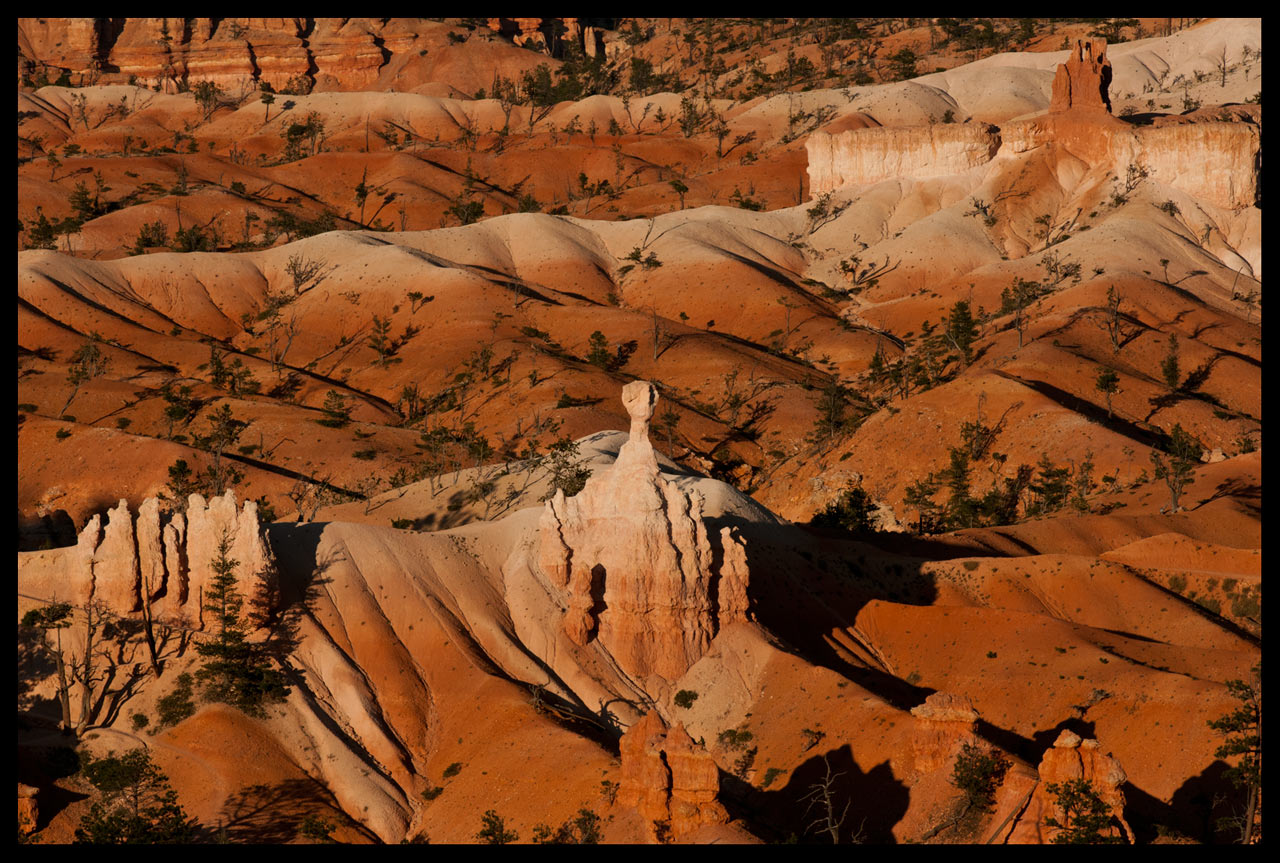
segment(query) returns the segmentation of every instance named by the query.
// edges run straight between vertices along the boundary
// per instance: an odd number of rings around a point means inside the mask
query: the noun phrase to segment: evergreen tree
[[[229,556],[231,542],[226,533],[220,539],[216,555],[210,565],[214,572],[205,595],[203,610],[212,615],[215,629],[214,638],[197,644],[197,652],[207,661],[195,676],[205,683],[203,693],[205,700],[230,704],[253,716],[263,716],[263,704],[283,700],[290,692],[284,676],[272,666],[272,659],[261,646],[248,641],[248,628],[241,614],[244,601],[236,585],[236,571],[240,563]]]
[[[1171,494],[1171,511],[1176,513],[1180,509],[1179,502],[1182,492],[1191,479],[1194,466],[1198,463],[1201,447],[1200,442],[1183,430],[1180,424],[1175,424],[1170,436],[1166,454],[1153,450],[1150,457],[1154,468],[1155,478],[1164,480]]]
[[[951,463],[945,474],[950,492],[947,508],[947,518],[948,526],[954,529],[976,526],[977,520],[977,504],[970,495],[969,484],[970,461],[968,453],[962,448],[952,448],[950,452]]]
[[[166,777],[152,762],[148,750],[140,747],[117,757],[111,752],[107,757],[89,762],[83,769],[85,775],[102,796],[82,818],[75,832],[75,844],[185,844],[195,842],[197,822],[184,811]]]
[[[1030,490],[1036,497],[1035,504],[1029,508],[1032,514],[1044,514],[1057,511],[1066,503],[1070,490],[1069,480],[1071,472],[1070,468],[1054,466],[1045,452],[1038,463],[1039,474],[1035,482],[1030,484]]]
[[[1219,820],[1219,829],[1239,825],[1242,844],[1252,844],[1261,786],[1261,663],[1252,668],[1249,681],[1234,679],[1226,682],[1229,693],[1241,703],[1236,709],[1218,719],[1209,721],[1209,727],[1226,735],[1226,742],[1214,752],[1217,758],[1238,758],[1237,764],[1223,773],[1237,788],[1247,788],[1247,801],[1245,810],[1241,818],[1228,818]]]
[[[1056,808],[1063,818],[1051,816],[1045,819],[1045,824],[1060,830],[1053,840],[1054,844],[1119,844],[1121,840],[1110,832],[1111,815],[1109,807],[1100,797],[1089,780],[1081,778],[1061,783],[1052,783],[1046,786],[1047,791],[1056,797]]]
[[[958,301],[953,307],[950,315],[946,320],[946,328],[945,332],[947,340],[960,353],[966,367],[972,362],[972,346],[978,335],[977,325],[970,310],[969,304],[965,301]]]
[[[1106,366],[1099,373],[1095,382],[1095,388],[1105,394],[1109,419],[1113,417],[1112,404],[1112,397],[1118,390],[1119,376],[1113,368]]]
[[[1161,371],[1166,383],[1170,390],[1177,390],[1180,380],[1180,374],[1178,352],[1179,354],[1177,335],[1171,333],[1169,339],[1169,350],[1161,365]]]
[[[939,491],[939,484],[932,475],[924,480],[918,480],[906,488],[904,496],[904,504],[917,510],[917,531],[921,533],[931,533],[937,528],[937,517],[940,507],[932,498]]]

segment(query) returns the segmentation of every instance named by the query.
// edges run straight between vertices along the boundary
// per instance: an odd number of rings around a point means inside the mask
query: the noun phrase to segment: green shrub
[[[753,739],[753,734],[749,731],[745,729],[727,729],[720,732],[717,739],[721,745],[727,748],[740,749]]]
[[[682,708],[687,709],[691,708],[694,702],[699,697],[697,691],[687,690],[680,690],[675,696],[673,700],[675,705]]]
[[[1076,779],[1061,783],[1049,783],[1045,789],[1056,798],[1056,810],[1062,814],[1062,819],[1052,816],[1045,818],[1045,824],[1061,831],[1053,840],[1054,844],[1120,844],[1119,837],[1101,832],[1110,828],[1111,817],[1109,807],[1101,799],[1089,779]]]
[[[969,743],[965,743],[957,757],[952,776],[952,783],[963,792],[969,805],[983,811],[990,809],[994,802],[995,793],[1010,764],[1003,754],[997,751],[988,751]]]
[[[443,778],[451,778],[459,774],[463,768],[463,764],[459,762],[454,762],[446,767],[442,774]]]
[[[178,676],[176,688],[157,701],[157,710],[160,727],[175,725],[194,714],[195,710],[195,705],[192,699],[194,681],[191,675],[186,672]]]

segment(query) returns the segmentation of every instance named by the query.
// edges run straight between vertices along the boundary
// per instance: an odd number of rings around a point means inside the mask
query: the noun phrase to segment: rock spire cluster
[[[1112,111],[1108,92],[1112,77],[1112,66],[1106,55],[1106,39],[1095,38],[1084,40],[1077,40],[1066,62],[1058,66],[1052,88],[1050,112],[1060,112],[1073,109]]]
[[[617,803],[635,808],[651,831],[655,823],[669,825],[671,840],[679,842],[703,825],[724,823],[729,820],[728,813],[716,798],[719,792],[719,771],[711,755],[693,740],[679,723],[668,729],[657,713],[650,711],[619,740],[621,771]],[[651,832],[650,837],[655,841],[661,838]]]
[[[199,493],[189,496],[186,512],[164,513],[157,498],[147,498],[133,515],[124,499],[107,513],[105,528],[99,515],[93,516],[79,535],[76,546],[31,555],[19,569],[20,590],[41,598],[82,606],[95,599],[117,614],[139,612],[146,597],[156,618],[184,618],[189,625],[202,626],[202,598],[214,573],[211,565],[224,535],[229,543],[229,557],[237,561],[237,587],[243,597],[252,595],[257,574],[274,568],[274,558],[258,521],[257,504],[250,501],[239,507],[233,491],[207,501]]]
[[[719,562],[703,520],[703,498],[695,492],[687,493],[661,475],[647,429],[659,396],[651,383],[639,381],[626,385],[622,396],[631,418],[630,435],[611,470],[591,479],[579,494],[569,499],[560,491],[548,502],[541,518],[536,567],[562,600],[564,632],[579,646],[598,640],[624,672],[637,681],[655,674],[668,682],[676,680],[705,653],[719,628],[748,618],[746,549],[744,541],[730,528],[721,529]]]

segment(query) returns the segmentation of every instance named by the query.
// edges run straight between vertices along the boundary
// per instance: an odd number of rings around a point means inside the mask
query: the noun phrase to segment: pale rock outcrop
[[[565,633],[580,647],[594,640],[604,647],[623,672],[638,682],[653,674],[671,683],[705,653],[720,624],[747,618],[747,569],[743,543],[732,533],[721,533],[725,562],[718,573],[712,571],[712,549],[703,520],[701,495],[686,494],[660,474],[647,429],[658,397],[653,385],[642,381],[627,384],[622,397],[631,417],[630,437],[610,470],[590,479],[579,494],[569,499],[560,491],[548,502],[541,518],[536,562],[547,584],[562,593]],[[722,588],[724,621],[717,615],[713,596],[716,588]]]
[[[816,130],[807,140],[808,170],[811,193],[816,196],[846,185],[866,185],[899,178],[925,179],[964,173],[990,161],[1000,148],[1001,140],[997,127],[980,124],[935,124],[916,127],[878,127],[857,129],[834,134]]]
[[[138,582],[139,578],[137,549],[134,537],[133,521],[126,500],[121,499],[116,507],[108,511],[108,520],[101,543],[94,552],[93,561],[95,581],[94,597],[113,610],[126,613],[136,610],[139,600]]]
[[[978,714],[967,697],[940,692],[935,692],[927,697],[924,703],[911,709],[911,713],[915,720],[915,728],[912,740],[912,750],[916,770],[921,773],[929,773],[947,766],[966,744],[974,746],[980,745],[976,732]]]
[[[18,782],[17,787],[17,829],[20,836],[30,835],[35,832],[38,822],[38,812],[36,796],[38,792],[37,788]]]
[[[667,823],[670,829],[670,838],[678,842],[704,825],[725,823],[729,820],[727,812],[717,799],[719,791],[719,773],[715,762],[702,746],[697,745],[679,723],[668,730],[656,711],[650,711],[619,740],[621,775],[617,799],[618,804],[636,809],[654,841],[658,838],[652,826],[656,822]]]
[[[77,537],[77,544],[69,557],[65,590],[59,585],[50,585],[52,592],[49,599],[68,601],[81,606],[87,604],[95,590],[94,553],[102,539],[101,515],[94,514]],[[21,575],[21,562],[18,569]]]
[[[165,554],[163,544],[159,501],[154,498],[147,498],[139,508],[135,529],[138,553],[140,584],[140,598],[152,601],[166,591],[166,580]]]
[[[1061,112],[1069,109],[1111,111],[1108,89],[1112,78],[1112,66],[1106,55],[1106,39],[1095,38],[1086,40],[1077,40],[1066,62],[1058,66],[1053,84],[1050,108],[1050,112]]]
[[[1032,844],[1051,843],[1059,830],[1045,824],[1046,818],[1052,817],[1061,822],[1064,816],[1057,806],[1055,796],[1048,791],[1048,785],[1084,779],[1090,782],[1100,799],[1109,807],[1114,823],[1118,822],[1125,838],[1132,845],[1135,841],[1134,835],[1123,815],[1125,799],[1120,787],[1128,778],[1116,759],[1102,752],[1096,739],[1085,739],[1065,728],[1051,748],[1046,751],[1038,769],[1040,782],[1009,837],[1009,842],[1015,844]]]
[[[39,552],[20,553],[18,563],[19,591],[40,599],[72,602],[81,606],[98,599],[114,614],[128,614],[141,611],[144,584],[151,600],[158,600],[151,610],[158,616],[171,619],[184,618],[190,623],[200,619],[200,606],[213,572],[211,565],[223,536],[228,540],[228,557],[237,561],[236,586],[246,600],[253,596],[259,574],[274,570],[274,557],[259,523],[256,503],[251,501],[238,508],[233,491],[207,502],[200,494],[189,497],[187,517],[176,513],[166,522],[157,499],[147,499],[139,508],[136,523],[125,500],[109,511],[105,530],[96,514],[79,534],[75,547]]]
[[[214,574],[213,561],[219,556],[219,548],[224,539],[228,542],[227,557],[236,562],[236,586],[242,597],[249,598],[252,594],[257,574],[274,565],[258,523],[256,502],[246,502],[242,511],[237,507],[234,490],[206,502],[202,495],[190,495],[187,511],[187,531],[188,603],[196,603],[192,611],[202,615],[203,597],[207,594]]]
[[[1083,162],[1088,169],[1124,178],[1131,165],[1146,168],[1151,179],[1223,209],[1236,210],[1253,206],[1258,200],[1261,142],[1259,127],[1248,122],[1208,122],[1134,127],[1112,116],[1107,91],[1112,75],[1103,40],[1078,41],[1067,62],[1058,67],[1049,112],[1033,119],[996,127],[976,124],[936,124],[927,126],[854,129],[833,134],[815,131],[806,142],[811,193],[815,196],[846,186],[867,185],[894,179],[920,180],[971,173],[975,188],[1006,159],[1038,149],[1058,149]],[[980,167],[994,162],[989,170]]]
[[[181,513],[177,513],[168,524],[163,526],[164,550],[164,566],[168,575],[166,605],[179,605],[186,602],[188,594],[188,584],[186,558],[185,529],[185,518]]]
[[[748,591],[749,573],[744,540],[735,528],[723,527],[720,534],[723,553],[717,599],[718,611],[717,620],[720,628],[739,622],[744,622],[750,619]]]

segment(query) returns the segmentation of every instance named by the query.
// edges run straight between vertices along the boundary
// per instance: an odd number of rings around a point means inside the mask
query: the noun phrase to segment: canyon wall
[[[978,124],[942,124],[918,127],[877,127],[858,129],[832,134],[817,130],[807,140],[808,170],[811,193],[816,196],[846,185],[865,185],[898,178],[922,179],[963,173],[988,162],[995,156],[1000,146],[1000,138],[995,127]]]

